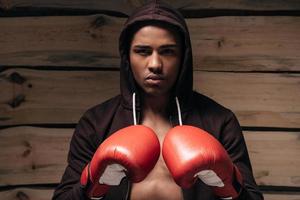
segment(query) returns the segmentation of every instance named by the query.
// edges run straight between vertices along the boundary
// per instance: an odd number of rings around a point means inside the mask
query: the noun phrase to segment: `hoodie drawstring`
[[[181,111],[179,101],[177,96],[175,97],[177,108],[179,123],[179,125],[182,126],[182,122]]]
[[[134,93],[133,92],[132,99],[133,115],[134,125],[137,125],[136,112],[136,93]],[[179,102],[178,97],[175,97],[177,108],[179,123],[180,126],[182,126],[182,122],[181,111]]]
[[[136,104],[135,106],[136,99],[136,95],[137,94],[133,93],[132,100],[133,111],[133,115],[134,125],[137,125],[136,112]]]

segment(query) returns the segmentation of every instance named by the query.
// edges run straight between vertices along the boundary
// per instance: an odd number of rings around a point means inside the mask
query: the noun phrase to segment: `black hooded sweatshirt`
[[[176,108],[175,97],[179,99],[183,124],[195,126],[205,130],[210,133],[223,144],[233,162],[241,172],[243,179],[240,195],[238,199],[249,200],[261,200],[263,197],[258,188],[254,179],[246,145],[244,140],[240,126],[235,116],[229,109],[225,108],[211,99],[205,96],[193,91],[193,82],[192,51],[188,29],[184,19],[181,14],[169,6],[158,1],[152,1],[135,11],[127,20],[121,33],[119,43],[119,49],[121,58],[120,75],[120,80],[121,94],[89,109],[84,114],[77,125],[71,140],[68,158],[68,163],[60,183],[55,190],[53,200],[71,200],[88,199],[85,195],[85,190],[80,184],[80,178],[82,170],[91,159],[94,153],[103,140],[118,130],[128,126],[133,125],[133,93],[136,93],[135,108],[138,123],[142,111],[140,105],[140,91],[132,75],[128,58],[128,52],[132,36],[139,28],[145,25],[158,22],[165,25],[173,28],[181,37],[183,48],[182,62],[179,74],[176,82],[172,91],[172,99],[169,104],[169,118],[172,125],[176,126],[179,122],[178,112]],[[199,180],[191,189],[182,189],[183,196],[185,200],[212,200],[219,199],[213,194],[211,189]],[[129,180],[124,178],[119,186],[112,187],[106,195],[104,200],[125,200],[130,198],[131,184]]]

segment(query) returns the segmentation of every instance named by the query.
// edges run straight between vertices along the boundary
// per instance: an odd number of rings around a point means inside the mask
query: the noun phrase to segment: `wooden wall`
[[[46,0],[42,1],[16,0],[0,0],[0,200],[12,200],[19,199],[42,200],[50,199],[54,188],[59,181],[66,165],[66,159],[70,138],[76,123],[86,109],[105,100],[119,92],[119,75],[118,36],[127,15],[136,7],[142,5],[143,1],[132,0],[124,1],[116,0],[108,1],[84,0],[66,1]],[[190,30],[194,55],[194,83],[195,89],[213,98],[236,113],[243,128],[257,182],[260,186],[267,200],[300,200],[300,16],[300,2],[291,0],[259,1],[233,0],[229,2],[218,0],[214,1],[176,0],[170,2],[185,15]]]

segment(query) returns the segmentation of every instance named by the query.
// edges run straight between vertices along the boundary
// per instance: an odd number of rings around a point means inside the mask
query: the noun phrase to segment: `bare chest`
[[[142,182],[133,184],[132,190],[131,191],[131,195],[130,199],[133,200],[160,199],[161,200],[183,200],[181,188],[175,183],[167,168],[161,154],[160,157],[154,168]],[[145,121],[144,125],[152,128],[156,133],[160,141],[161,145],[162,145],[165,134],[173,127],[169,123],[164,121],[153,124],[149,123],[150,122]]]

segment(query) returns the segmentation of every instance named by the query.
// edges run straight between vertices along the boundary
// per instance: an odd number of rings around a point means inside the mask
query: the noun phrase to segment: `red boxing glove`
[[[214,194],[223,199],[233,199],[238,197],[239,193],[234,186],[234,180],[242,184],[241,175],[232,162],[226,151],[218,140],[204,130],[192,126],[183,126],[178,126],[171,129],[165,137],[162,149],[163,158],[175,181],[178,185],[184,188],[190,188],[196,181],[198,177],[206,184],[212,187]]]
[[[91,161],[84,169],[82,173],[80,182],[86,189],[87,197],[95,199],[99,199],[105,195],[111,185],[119,185],[122,179],[126,176],[133,182],[139,182],[143,180],[154,167],[160,155],[160,143],[155,133],[148,127],[141,125],[134,125],[121,129],[106,139],[98,148],[93,156]]]

